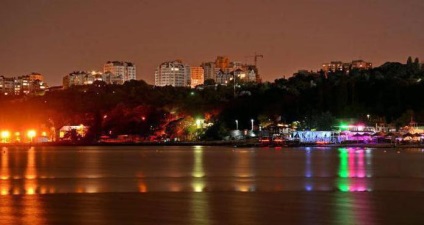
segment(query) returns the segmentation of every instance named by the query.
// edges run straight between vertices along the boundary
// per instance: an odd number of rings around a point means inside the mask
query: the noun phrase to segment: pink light
[[[348,150],[348,163],[349,173],[349,177],[356,177],[355,160],[355,150],[351,148],[349,149]]]
[[[364,176],[365,178],[365,173],[364,156],[364,151],[362,150],[358,150],[358,170],[357,177],[363,178]]]

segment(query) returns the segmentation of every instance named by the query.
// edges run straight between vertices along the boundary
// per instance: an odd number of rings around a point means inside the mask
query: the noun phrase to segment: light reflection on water
[[[35,161],[35,151],[34,147],[32,147],[28,150],[27,163],[25,175],[25,182],[24,186],[25,190],[25,194],[30,195],[32,195],[36,193],[37,187],[37,167]]]
[[[338,189],[343,192],[368,191],[372,191],[371,187],[367,183],[368,179],[365,178],[366,171],[371,169],[365,167],[372,167],[372,161],[369,161],[369,163],[364,164],[365,158],[363,149],[345,148],[339,148],[339,162],[340,162],[338,175],[339,173],[338,185]],[[367,158],[371,155],[367,153]],[[366,177],[370,178],[371,176],[370,174]]]
[[[203,167],[203,151],[202,146],[195,146],[194,149],[194,163],[192,175],[193,179],[192,186],[194,192],[201,192],[203,191],[205,187],[205,181],[201,178],[205,175]]]
[[[191,214],[190,216],[192,225],[193,224],[210,224],[210,214],[209,216],[210,211],[209,206],[209,202],[207,198],[207,195],[203,193],[199,193],[195,195],[197,196],[190,199],[191,200],[190,204],[191,210]]]
[[[255,165],[254,166],[255,155],[253,151],[248,150],[242,151],[244,150],[240,151],[235,151],[234,153],[236,157],[235,159],[236,161],[234,168],[235,168],[234,171],[233,176],[241,179],[241,182],[238,182],[234,188],[235,191],[246,192],[255,191],[255,173],[254,169]]]
[[[359,224],[374,224],[373,219],[375,218],[373,214],[374,209],[372,207],[373,203],[369,201],[367,194],[363,196],[359,199],[354,196],[347,194],[338,194],[337,198],[333,198],[334,202],[335,209],[333,214],[335,218],[333,224],[337,225],[338,224],[350,225]]]
[[[422,179],[424,175],[424,153],[420,150],[404,150],[399,153],[393,149],[363,149],[359,148],[319,149],[312,148],[270,149],[240,149],[196,146],[192,147],[133,147],[111,148],[90,147],[78,148],[53,147],[41,148],[2,148],[0,163],[0,219],[8,224],[53,224],[65,215],[66,220],[72,219],[76,224],[91,221],[100,224],[119,224],[125,213],[135,219],[140,215],[154,218],[154,222],[163,217],[167,219],[164,224],[216,224],[219,220],[224,224],[272,224],[275,219],[286,219],[284,224],[314,224],[318,221],[322,224],[374,224],[380,214],[375,211],[392,207],[385,204],[379,210],[376,199],[390,201],[392,194],[381,197],[374,197],[379,191],[394,190],[419,192],[424,190]],[[69,193],[66,195],[55,195],[55,193]],[[79,193],[98,193],[84,195]],[[394,203],[404,198],[398,198]]]
[[[231,148],[194,146],[190,147],[121,147],[124,149],[99,147],[60,147],[2,148],[0,171],[0,195],[24,195],[66,193],[136,192],[202,192],[225,191],[247,192],[266,191],[326,191],[359,192],[378,190],[410,190],[423,191],[424,187],[419,180],[424,177],[424,160],[422,151],[408,150],[396,153],[400,150],[384,149],[341,148],[337,149],[294,148],[286,149],[235,149]],[[411,179],[406,184],[400,185],[399,179]],[[379,164],[375,165],[373,160],[377,160]],[[373,176],[377,173],[378,180]],[[393,170],[395,165],[399,170]]]
[[[7,148],[3,147],[2,150],[1,166],[0,171],[0,176],[2,181],[1,184],[0,194],[3,195],[8,195],[11,187],[10,188],[10,184],[9,175],[10,175],[9,168],[9,154],[7,150]]]

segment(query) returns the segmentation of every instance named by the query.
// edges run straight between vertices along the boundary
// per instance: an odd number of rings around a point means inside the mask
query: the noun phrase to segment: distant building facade
[[[209,79],[213,79],[217,85],[218,84],[224,85],[226,84],[235,78],[237,83],[250,82],[260,82],[258,70],[256,66],[236,61],[230,61],[228,57],[224,56],[217,56],[215,62],[204,63],[200,66],[204,69],[205,76],[205,80]]]
[[[217,72],[216,67],[214,62],[205,62],[207,63],[202,63],[201,66],[203,68],[204,72],[204,80],[212,80],[216,81],[216,76]]]
[[[110,73],[115,77],[121,77],[122,79],[122,83],[132,80],[136,80],[136,68],[135,64],[130,62],[116,61],[109,61],[104,65],[103,69],[103,73],[105,74]]]
[[[350,63],[345,63],[341,61],[333,61],[329,63],[323,63],[322,66],[322,70],[325,72],[332,72],[343,71],[349,73],[350,70],[354,69],[363,70],[367,70],[372,69],[372,63],[368,62],[366,62],[363,60],[354,60]]]
[[[198,85],[200,85],[204,83],[204,69],[201,67],[190,67],[190,79],[191,77],[190,85],[193,89],[194,88]]]
[[[218,56],[216,60],[215,61],[215,67],[220,69],[222,70],[226,70],[224,69],[229,68],[230,64],[230,61],[228,57],[224,56]]]
[[[158,86],[166,86],[168,85],[176,87],[188,87],[190,82],[190,66],[189,66],[185,64],[180,60],[175,60],[173,61],[165,62],[159,65],[156,70],[155,73],[155,85]]]
[[[242,65],[236,67],[224,70],[220,70],[218,71],[216,76],[216,80],[215,80],[217,84],[225,85],[231,81],[235,78],[237,83],[253,82],[257,82],[257,69],[254,65],[240,64]]]
[[[351,69],[358,69],[362,70],[361,69],[365,70],[372,69],[372,63],[368,62],[366,62],[363,60],[355,60],[353,61],[352,61],[351,65]]]
[[[44,78],[42,74],[36,73],[32,73],[30,74],[17,77],[8,77],[0,76],[0,93],[4,95],[18,95],[39,94],[43,94],[46,88],[47,88],[47,84],[43,82]]]
[[[123,79],[121,75],[116,75],[112,73],[108,72],[107,73],[103,73],[99,71],[74,71],[67,75],[63,78],[63,88],[66,89],[72,87],[70,86],[75,86],[88,85],[92,84],[96,81],[102,81],[108,84],[117,84],[119,85],[124,83]]]

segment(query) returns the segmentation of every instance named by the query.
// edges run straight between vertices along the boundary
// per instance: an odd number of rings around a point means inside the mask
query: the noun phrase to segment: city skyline
[[[150,84],[154,84],[154,71],[162,62],[179,58],[191,66],[199,66],[202,62],[214,61],[216,56],[225,55],[232,61],[240,61],[253,64],[252,56],[256,52],[265,56],[258,61],[259,71],[264,81],[272,81],[283,76],[288,77],[299,69],[318,70],[323,63],[336,60],[345,61],[360,59],[372,62],[375,67],[387,61],[405,62],[408,56],[424,58],[424,47],[422,43],[424,32],[421,28],[424,23],[424,16],[420,13],[424,8],[424,2],[419,0],[399,1],[378,0],[371,2],[356,1],[342,2],[333,0],[321,1],[258,1],[250,0],[242,1],[220,0],[205,2],[191,0],[173,1],[75,1],[48,1],[36,0],[31,2],[21,1],[5,1],[0,11],[1,18],[0,29],[4,31],[0,47],[0,75],[9,77],[38,72],[44,75],[47,83],[52,86],[61,84],[62,78],[70,72],[76,70],[100,70],[105,61],[116,60],[133,62],[137,67],[137,79],[142,79]]]

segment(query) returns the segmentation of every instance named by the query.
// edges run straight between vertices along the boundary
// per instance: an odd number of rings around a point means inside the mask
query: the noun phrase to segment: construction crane
[[[255,68],[257,71],[256,78],[256,82],[259,82],[257,83],[261,82],[261,79],[258,72],[257,61],[258,63],[258,58],[262,58],[265,57],[261,54],[259,54],[255,52],[253,56],[248,56],[245,58],[254,58],[254,64]]]
[[[246,58],[254,58],[254,64],[256,68],[257,66],[258,58],[262,58],[265,57],[261,54],[259,54],[255,52],[253,56],[246,56]]]

